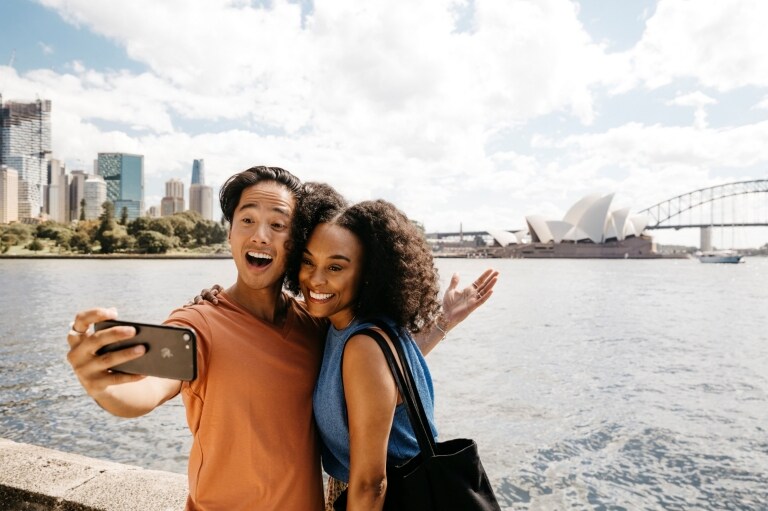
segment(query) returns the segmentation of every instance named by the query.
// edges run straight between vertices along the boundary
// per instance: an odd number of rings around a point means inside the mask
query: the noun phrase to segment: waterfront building
[[[71,220],[70,215],[70,177],[66,172],[65,166],[60,164],[59,160],[53,159],[49,161],[49,184],[47,187],[47,211],[50,220],[61,223],[67,223]]]
[[[161,199],[160,214],[162,216],[170,216],[176,213],[183,212],[184,210],[184,199],[176,197],[164,197]]]
[[[184,184],[180,179],[173,178],[165,183],[165,196],[169,197],[179,198],[184,199]]]
[[[613,240],[621,241],[629,237],[641,235],[648,223],[648,218],[644,215],[629,215],[629,207],[612,211],[610,207],[614,196],[613,193],[602,197],[598,194],[593,194],[586,196],[575,203],[568,211],[562,220],[548,220],[538,215],[527,216],[526,219],[532,242],[548,243],[549,242],[560,243],[564,241],[577,242],[588,241],[597,244]]]
[[[7,224],[13,222],[18,221],[18,172],[14,169],[0,164],[0,224]]]
[[[561,258],[647,258],[660,257],[651,238],[643,233],[649,219],[644,215],[630,215],[629,208],[611,210],[614,193],[606,195],[591,194],[584,197],[571,206],[562,220],[550,220],[538,215],[527,216],[526,221],[530,235],[531,242],[523,245],[507,245],[508,251],[511,257]]]
[[[199,184],[191,184],[189,192],[190,210],[198,213],[206,220],[213,220],[213,188],[210,186]]]
[[[161,201],[161,216],[169,216],[184,211],[184,185],[182,181],[175,178],[173,178],[165,183],[165,196]]]
[[[205,176],[204,159],[194,159],[193,163],[191,184],[193,185],[197,184],[201,185],[205,185]]]
[[[69,216],[70,221],[73,220],[79,220],[81,213],[81,201],[85,198],[84,188],[85,182],[89,175],[84,170],[73,170],[70,175],[69,196],[70,213]]]
[[[97,159],[97,172],[104,180],[107,186],[107,200],[113,202],[115,209],[115,214],[118,218],[122,213],[124,207],[127,211],[129,220],[133,220],[143,215],[144,207],[144,155],[138,155],[122,153],[99,153]]]
[[[18,214],[20,219],[29,218],[38,218],[43,211],[45,199],[44,188],[47,183],[47,165],[51,152],[51,100],[39,100],[27,103],[11,101],[5,103],[0,95],[0,163],[18,171]]]
[[[85,220],[93,220],[99,218],[102,212],[102,204],[107,201],[107,183],[101,176],[91,175],[84,181]]]

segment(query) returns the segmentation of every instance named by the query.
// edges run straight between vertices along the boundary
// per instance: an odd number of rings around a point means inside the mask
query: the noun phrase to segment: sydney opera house
[[[538,258],[653,258],[662,257],[656,251],[652,238],[643,232],[647,225],[649,219],[643,215],[631,215],[629,208],[612,210],[611,205],[614,197],[614,193],[603,196],[595,194],[586,196],[574,204],[566,213],[562,220],[550,220],[538,215],[527,216],[526,221],[530,238],[530,243],[521,243],[520,233],[509,234],[504,241],[495,235],[496,241],[505,247],[505,255],[509,257]]]

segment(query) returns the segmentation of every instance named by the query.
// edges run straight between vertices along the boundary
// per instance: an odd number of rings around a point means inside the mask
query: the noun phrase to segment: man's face
[[[286,268],[286,244],[289,240],[291,220],[295,204],[295,196],[284,186],[274,181],[264,181],[244,189],[234,213],[229,235],[229,240],[233,257],[238,270],[238,280],[251,289],[262,289],[272,287],[281,282]]]

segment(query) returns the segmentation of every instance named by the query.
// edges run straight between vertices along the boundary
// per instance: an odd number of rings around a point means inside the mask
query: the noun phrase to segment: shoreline
[[[0,260],[5,259],[170,259],[232,259],[231,253],[223,253],[221,254],[10,254],[0,254]]]

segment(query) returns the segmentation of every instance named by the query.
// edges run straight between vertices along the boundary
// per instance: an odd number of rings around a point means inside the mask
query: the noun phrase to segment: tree
[[[44,247],[43,243],[39,240],[40,239],[34,238],[27,247],[28,249],[34,251],[32,252],[37,252],[43,249]]]
[[[146,230],[151,230],[151,217],[139,217],[128,223],[127,227],[127,231],[129,235],[136,236],[140,232]]]
[[[114,219],[114,204],[109,201],[105,201],[102,205],[102,209],[103,211],[99,218],[100,222],[95,238],[95,241],[99,242],[101,246],[100,252],[107,254],[114,252],[116,243],[114,231],[116,226]]]
[[[210,243],[214,244],[223,243],[227,241],[228,235],[228,231],[225,225],[214,223],[211,232]]]
[[[93,251],[91,239],[87,231],[83,229],[84,230],[77,230],[73,235],[69,242],[71,248],[81,253],[89,254]]]
[[[176,214],[166,217],[173,226],[173,235],[179,238],[181,246],[187,246],[190,242],[193,236],[193,232],[195,224],[186,216],[183,214]]]
[[[158,254],[165,253],[174,246],[172,239],[162,234],[155,231],[141,231],[136,238],[136,243],[140,250],[149,254]]]
[[[85,213],[86,205],[86,201],[83,197],[80,202],[80,206],[81,208],[79,218],[80,221],[84,221],[86,220]]]
[[[123,207],[121,210],[120,225],[126,226],[128,222],[128,214],[127,207]]]
[[[160,218],[154,218],[150,220],[149,230],[157,232],[169,237],[174,235],[174,227],[168,217],[162,217]]]

